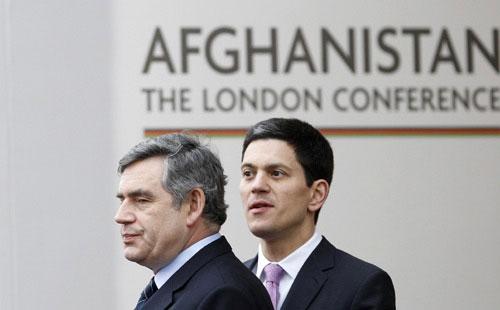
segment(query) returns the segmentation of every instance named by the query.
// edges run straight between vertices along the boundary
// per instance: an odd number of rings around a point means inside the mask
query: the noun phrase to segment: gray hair
[[[173,196],[174,206],[178,208],[192,189],[197,188],[202,189],[206,197],[206,201],[202,217],[212,223],[221,225],[225,222],[227,205],[224,200],[224,186],[228,183],[218,156],[212,152],[208,146],[201,143],[198,137],[182,133],[174,133],[147,139],[134,146],[119,162],[118,173],[121,174],[127,167],[136,162],[152,157],[161,156],[165,157],[162,185],[165,190]]]

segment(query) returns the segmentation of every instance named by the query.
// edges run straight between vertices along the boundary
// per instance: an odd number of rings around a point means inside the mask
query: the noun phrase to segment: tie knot
[[[269,282],[279,283],[284,274],[284,269],[278,264],[269,264],[264,267],[265,277],[265,281],[271,281]]]

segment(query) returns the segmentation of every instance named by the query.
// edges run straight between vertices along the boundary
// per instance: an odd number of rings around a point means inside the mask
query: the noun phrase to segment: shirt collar
[[[163,267],[155,274],[154,279],[156,285],[159,288],[167,282],[170,278],[176,272],[200,250],[209,244],[215,241],[221,237],[221,233],[215,233],[193,244],[179,253],[172,261]]]
[[[302,266],[310,255],[319,244],[321,241],[321,236],[315,231],[309,240],[286,257],[278,262],[271,262],[264,256],[261,245],[259,243],[258,259],[256,271],[256,275],[262,280],[263,272],[264,267],[270,263],[275,263],[279,264],[292,279],[295,279]]]

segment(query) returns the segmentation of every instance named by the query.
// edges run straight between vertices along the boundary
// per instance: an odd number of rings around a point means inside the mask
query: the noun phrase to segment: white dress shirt
[[[156,285],[158,289],[166,283],[170,278],[176,272],[199,251],[206,246],[220,238],[221,236],[218,232],[201,240],[193,244],[179,253],[172,261],[163,267],[155,274],[154,279]]]
[[[264,276],[263,271],[264,267],[270,263],[275,263],[280,265],[285,271],[284,275],[279,284],[279,299],[277,309],[281,309],[284,301],[298,273],[305,262],[310,255],[319,244],[322,238],[316,231],[311,238],[305,243],[279,262],[271,262],[265,257],[262,251],[262,248],[259,244],[258,259],[257,267],[254,272],[259,279],[264,283]]]

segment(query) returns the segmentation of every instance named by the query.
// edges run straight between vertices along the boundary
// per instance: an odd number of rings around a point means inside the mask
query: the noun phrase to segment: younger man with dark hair
[[[242,155],[240,193],[250,231],[261,240],[258,255],[246,264],[264,283],[269,293],[275,309],[340,309],[359,309],[386,310],[395,309],[395,296],[393,284],[388,274],[379,268],[352,256],[336,248],[325,238],[320,236],[314,229],[320,210],[327,198],[333,173],[333,153],[329,143],[321,133],[309,124],[296,119],[273,118],[256,124],[248,132],[244,141]]]

